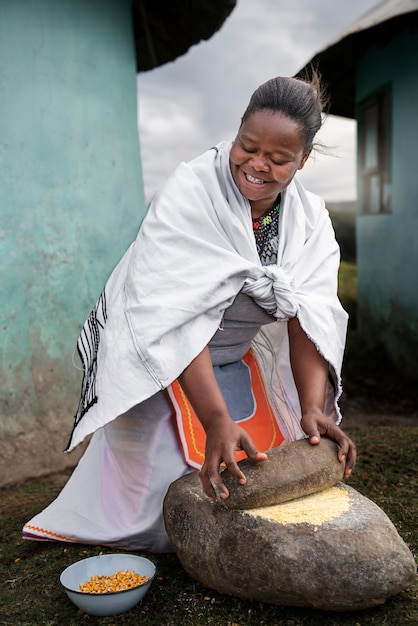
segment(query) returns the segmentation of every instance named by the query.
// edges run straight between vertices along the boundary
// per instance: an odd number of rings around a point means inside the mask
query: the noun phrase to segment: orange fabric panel
[[[270,406],[260,371],[256,360],[251,350],[241,359],[250,369],[252,389],[256,405],[256,409],[254,415],[238,423],[251,437],[258,450],[262,451],[279,446],[284,439],[274,414]],[[194,468],[200,468],[204,461],[206,434],[185,394],[177,379],[167,389],[175,410],[177,426],[186,462]],[[236,457],[237,461],[247,457],[244,451],[236,451]]]

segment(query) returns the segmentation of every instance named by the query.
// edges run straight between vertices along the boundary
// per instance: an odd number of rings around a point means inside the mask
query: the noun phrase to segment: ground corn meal
[[[332,487],[318,493],[295,499],[291,501],[271,506],[245,510],[246,513],[255,516],[271,519],[279,523],[284,525],[305,523],[314,526],[319,526],[324,523],[340,516],[349,510],[352,502],[352,498],[348,492],[338,487]]]
[[[108,576],[102,575],[93,575],[87,582],[80,584],[79,591],[86,593],[94,593],[98,594],[111,593],[131,589],[143,584],[149,580],[148,577],[138,575],[134,570],[125,570],[123,571],[118,571],[113,574]]]

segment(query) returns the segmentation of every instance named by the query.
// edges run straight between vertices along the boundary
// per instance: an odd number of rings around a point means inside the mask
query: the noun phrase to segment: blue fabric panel
[[[252,391],[250,370],[244,362],[240,360],[226,365],[214,366],[214,373],[222,392],[232,419],[236,422],[247,419],[253,415],[255,411],[255,400]]]

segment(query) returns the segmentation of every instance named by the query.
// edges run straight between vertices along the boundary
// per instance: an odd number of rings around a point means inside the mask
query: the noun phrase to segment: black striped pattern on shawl
[[[74,431],[76,427],[87,412],[98,400],[96,391],[97,357],[100,340],[100,334],[106,324],[107,318],[106,296],[105,291],[103,291],[95,306],[86,320],[77,342],[77,348],[83,367],[83,377],[81,389],[81,395],[78,408],[74,418],[74,424],[68,445],[65,450],[69,449]]]

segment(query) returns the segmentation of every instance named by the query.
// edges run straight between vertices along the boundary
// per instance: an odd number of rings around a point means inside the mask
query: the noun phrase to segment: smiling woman
[[[319,82],[278,77],[262,85],[253,95],[233,143],[220,143],[189,163],[181,163],[152,201],[137,237],[111,275],[80,336],[78,346],[84,368],[82,393],[68,450],[95,432],[84,456],[59,497],[24,527],[24,537],[104,544],[158,551],[172,550],[163,521],[163,501],[170,482],[197,468],[206,497],[226,499],[230,496],[220,470],[224,464],[239,485],[247,481],[237,462],[243,455],[255,462],[266,460],[265,450],[307,437],[313,446],[324,436],[339,443],[337,456],[349,477],[355,462],[355,446],[339,427],[340,373],[348,318],[337,297],[339,250],[323,200],[305,190],[296,177],[312,150],[316,125],[321,122],[322,102]]]
[[[230,157],[232,175],[241,193],[250,200],[253,217],[258,217],[277,203],[279,194],[289,185],[298,170],[302,169],[312,151],[314,138],[322,124],[322,110],[326,101],[318,75],[313,72],[311,85],[298,80],[285,78],[268,80],[255,91],[243,116],[241,125],[236,138],[232,145]]]
[[[287,187],[298,170],[302,168],[310,153],[306,148],[300,125],[287,117],[264,110],[254,112],[248,120],[244,121],[232,146],[230,155],[231,165],[231,171],[235,182],[242,195],[250,200],[252,217],[259,217],[267,210],[271,208],[277,203],[279,194]]]

